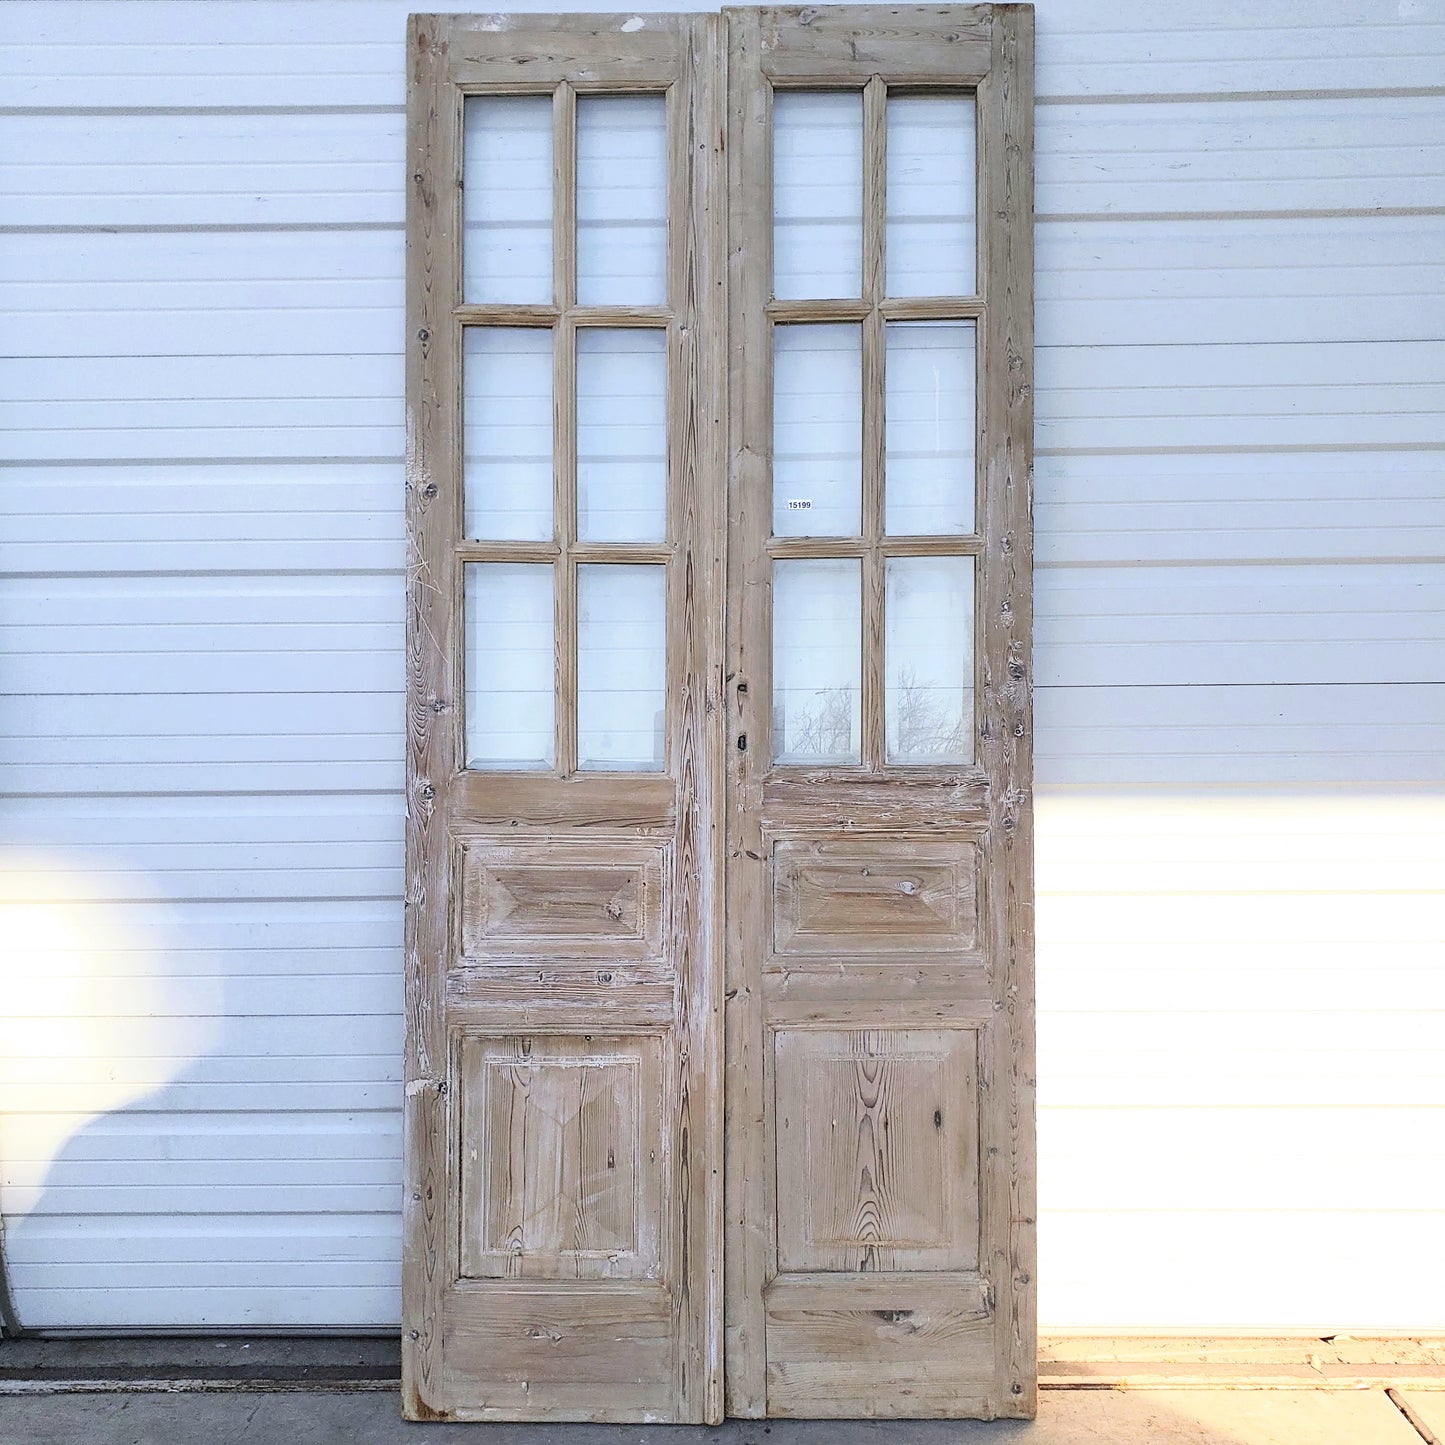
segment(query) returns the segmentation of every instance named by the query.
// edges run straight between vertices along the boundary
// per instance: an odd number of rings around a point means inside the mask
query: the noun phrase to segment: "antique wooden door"
[[[716,1420],[723,1415],[1019,1415],[1033,1412],[1030,576],[1031,204],[1029,11],[1006,6],[736,10],[721,16],[415,16],[410,24],[408,157],[408,681],[404,1405],[412,1419]]]
[[[741,1415],[1020,1415],[1034,1412],[1031,764],[1031,11],[1025,7],[832,9],[735,13],[730,58],[731,285],[729,630],[727,1298],[727,1408]]]
[[[409,141],[409,519],[406,1163],[404,1357],[406,1411],[415,1418],[703,1419],[721,1410],[721,556],[721,199],[722,68],[718,17],[413,17]]]

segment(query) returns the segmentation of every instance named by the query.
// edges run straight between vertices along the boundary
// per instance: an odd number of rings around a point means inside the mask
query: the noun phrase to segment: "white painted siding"
[[[1040,0],[1038,139],[1039,938],[1042,1308],[1045,1326],[1420,1328],[1445,1325],[1445,1047],[1445,5],[1440,1]],[[0,460],[0,711],[6,1019],[0,1023],[0,1190],[21,1317],[32,1326],[392,1326],[398,1318],[401,844],[403,0],[9,0],[0,10]]]

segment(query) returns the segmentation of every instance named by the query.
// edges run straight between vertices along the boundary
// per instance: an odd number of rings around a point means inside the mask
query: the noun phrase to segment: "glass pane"
[[[465,569],[466,766],[479,768],[542,769],[553,767],[555,688],[553,570],[548,564],[468,564]]]
[[[488,540],[550,540],[553,534],[552,515],[553,477],[552,332],[542,328],[468,328],[464,331],[463,386],[465,531],[468,538]]]
[[[857,764],[860,760],[861,702],[861,562],[853,559],[783,560],[774,564],[772,597],[773,619],[773,752],[777,762],[800,764]]]
[[[578,536],[585,541],[661,542],[665,537],[667,336],[663,330],[580,329],[577,334],[577,474]]]
[[[621,565],[595,564],[578,566],[578,759],[580,768],[601,770],[662,771],[665,757],[665,567],[661,565]]]
[[[889,558],[886,563],[885,634],[885,694],[887,762],[894,763],[959,763],[973,760],[973,559],[964,557]]]
[[[550,96],[500,97],[471,96],[464,101],[464,296],[468,302],[550,303],[553,298],[552,222],[553,126]]]
[[[893,323],[886,328],[886,454],[885,529],[891,535],[967,533],[973,531],[975,488],[975,326],[973,322]]]
[[[855,298],[861,296],[863,159],[862,92],[782,92],[774,96],[774,265],[773,294],[779,298]]]
[[[856,322],[776,326],[774,334],[773,532],[777,536],[857,536],[861,529],[861,461],[862,413],[861,327]]]
[[[583,96],[577,101],[577,301],[583,305],[660,305],[666,302],[666,121],[664,96]]]
[[[928,95],[924,96],[890,96],[887,102],[887,160],[886,291],[891,296],[973,295],[976,288],[975,190],[975,110],[973,96]]]

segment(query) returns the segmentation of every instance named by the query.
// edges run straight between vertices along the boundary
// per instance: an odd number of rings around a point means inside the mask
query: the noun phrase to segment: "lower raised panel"
[[[777,1268],[781,1271],[966,1271],[978,1266],[979,1213],[977,1033],[972,1029],[838,1030],[787,1028],[774,1033],[773,1081],[776,1128]]]
[[[671,1301],[660,1284],[620,1283],[581,1287],[488,1283],[460,1287],[447,1293],[445,1354],[454,1419],[552,1419],[637,1420],[670,1418],[675,1391]]]
[[[767,1408],[770,1415],[853,1417],[993,1414],[989,1397],[994,1370],[995,1328],[988,1286],[976,1273],[944,1275],[782,1275],[766,1290]]]
[[[660,1122],[662,1040],[653,1036],[462,1036],[458,1046],[461,1272],[463,1278],[598,1279],[656,1279],[661,1272],[662,1153]]]

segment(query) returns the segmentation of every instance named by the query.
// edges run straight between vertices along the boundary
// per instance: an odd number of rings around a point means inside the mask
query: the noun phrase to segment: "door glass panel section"
[[[584,541],[661,542],[665,535],[667,334],[662,330],[588,328],[577,331],[577,481],[578,537]]]
[[[553,296],[552,224],[553,126],[551,96],[469,97],[464,102],[464,176],[463,199],[464,249],[464,297],[468,302],[551,303]]]
[[[773,760],[793,764],[857,764],[861,757],[861,563],[857,558],[780,560],[774,563],[772,597],[773,627]]]
[[[973,559],[966,557],[888,558],[885,576],[885,701],[887,762],[900,764],[963,763],[973,758]]]
[[[550,540],[553,534],[552,509],[553,485],[552,332],[546,328],[470,327],[463,332],[463,413],[464,523],[467,538],[483,540]]]
[[[889,535],[960,534],[973,531],[975,503],[975,324],[971,322],[892,323],[886,327],[886,382],[885,435],[886,449],[885,528]]]
[[[780,299],[855,298],[861,296],[863,171],[863,104],[861,92],[779,92],[773,98],[774,295]]]
[[[480,563],[465,566],[464,586],[466,743],[467,766],[473,768],[541,770],[553,767],[555,753],[554,730],[555,686],[553,568],[547,564]]]
[[[862,370],[860,325],[852,322],[777,326],[774,330],[773,528],[776,536],[857,536],[861,531]]]
[[[662,95],[583,96],[577,100],[577,300],[580,305],[662,305],[666,302],[667,202],[665,99]]]
[[[665,758],[665,612],[666,570],[664,565],[592,564],[578,566],[578,767],[591,770],[662,771]]]
[[[976,204],[975,107],[972,95],[889,95],[886,112],[886,290],[890,296],[973,295],[976,289]]]

